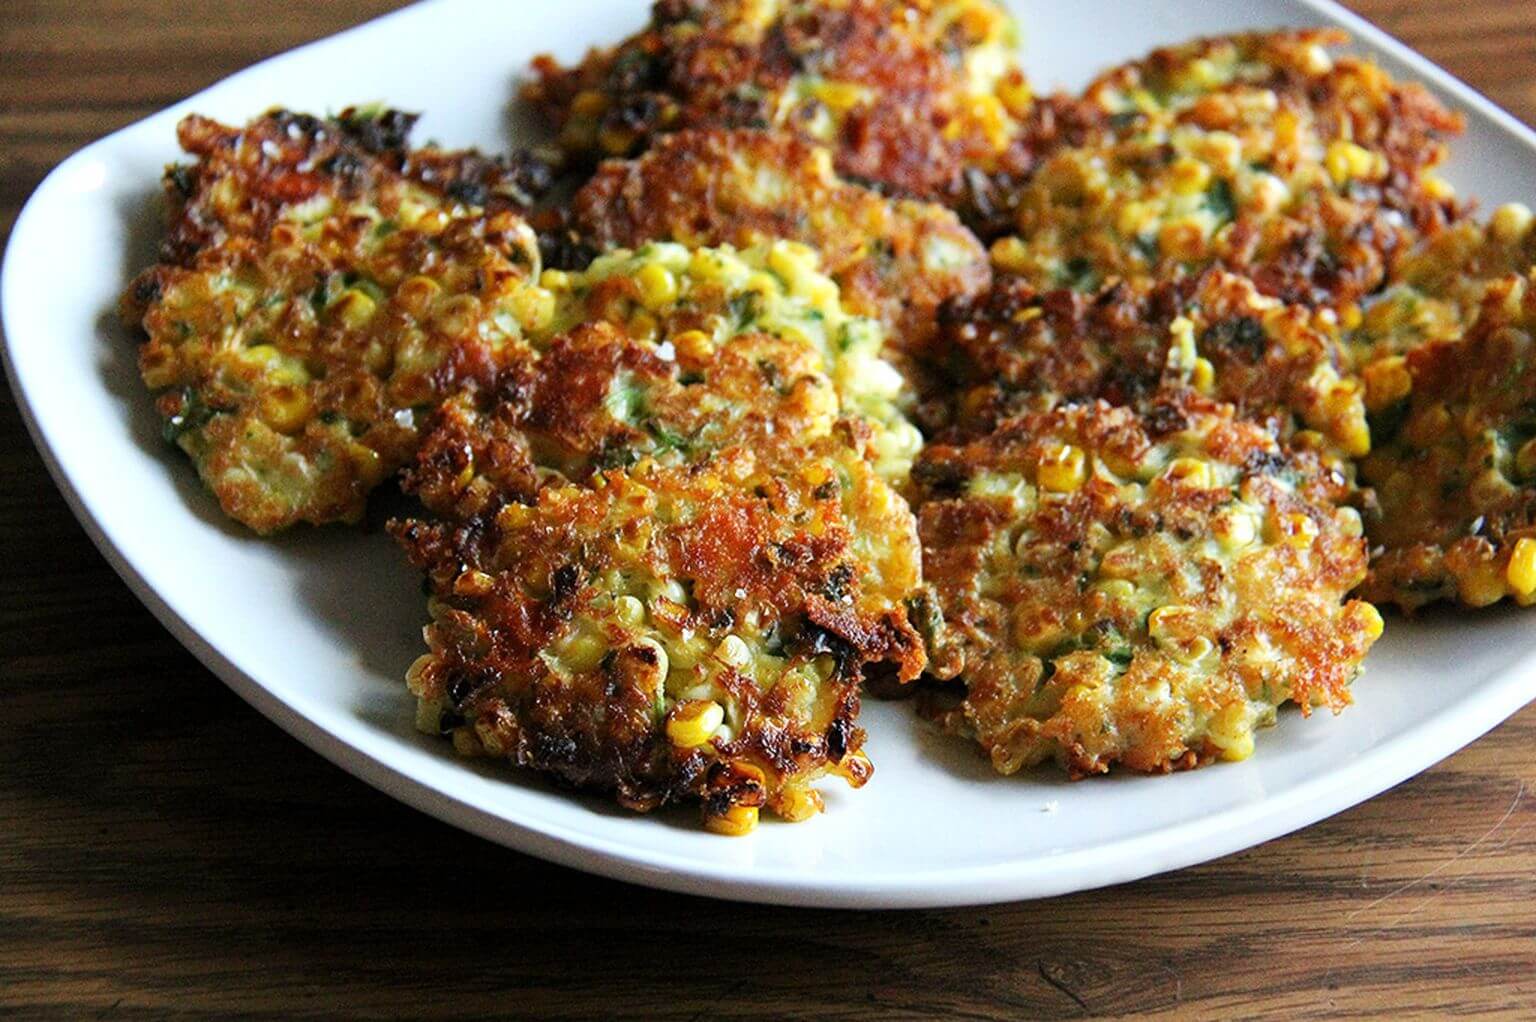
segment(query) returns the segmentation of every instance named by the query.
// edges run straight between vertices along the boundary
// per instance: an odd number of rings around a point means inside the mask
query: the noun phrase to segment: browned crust
[[[1066,405],[1008,420],[981,439],[962,445],[931,445],[913,471],[921,491],[920,520],[925,574],[939,616],[928,624],[932,672],[961,682],[962,691],[935,690],[925,704],[953,729],[976,738],[1002,773],[1053,757],[1075,776],[1103,772],[1113,764],[1154,773],[1197,765],[1220,751],[1200,735],[1191,713],[1216,714],[1273,690],[1273,698],[1339,709],[1350,701],[1347,687],[1373,638],[1370,608],[1341,602],[1365,571],[1364,541],[1336,524],[1335,503],[1345,492],[1342,480],[1306,453],[1286,452],[1263,427],[1233,418],[1231,408],[1186,394],[1164,396],[1144,414],[1098,402]],[[1263,541],[1229,563],[1198,551],[1217,532],[1216,517],[1238,497],[1276,522],[1301,516],[1317,534],[1308,544]],[[1021,509],[1005,497],[972,492],[971,481],[988,474],[1029,479],[1062,443],[1088,454],[1091,472],[1078,489]],[[1141,465],[1153,449],[1171,442],[1178,453],[1233,473],[1232,486],[1184,486],[1155,479],[1129,498],[1123,481],[1095,473],[1092,465]],[[1148,636],[1147,611],[1173,602],[1204,618],[1215,667],[1192,668]],[[1122,578],[1138,586],[1126,596],[1098,583]],[[1270,649],[1278,663],[1247,660],[1243,650]],[[1138,593],[1168,590],[1144,603]]]
[[[958,189],[965,166],[993,162],[998,156],[997,141],[968,119],[966,87],[958,56],[967,44],[962,18],[946,28],[943,38],[929,39],[911,28],[928,16],[930,4],[905,0],[850,0],[844,4],[801,3],[757,31],[738,18],[738,4],[696,0],[657,0],[647,29],[613,48],[594,50],[577,66],[565,69],[548,56],[533,62],[537,80],[524,91],[558,131],[573,121],[572,104],[583,94],[600,94],[607,102],[589,131],[607,142],[599,148],[591,137],[564,140],[578,154],[625,155],[645,147],[659,133],[678,130],[763,127],[775,123],[775,106],[793,79],[805,73],[870,89],[877,98],[846,113],[831,144],[840,173],[901,194],[937,199]]]
[[[931,341],[937,308],[945,300],[975,295],[991,280],[986,252],[954,214],[938,206],[907,200],[892,200],[837,178],[820,147],[791,136],[751,130],[731,131],[688,131],[665,137],[636,160],[605,162],[572,202],[572,223],[579,234],[599,246],[635,248],[648,241],[669,240],[695,247],[728,244],[741,247],[776,238],[800,241],[820,251],[823,270],[838,282],[849,310],[882,321],[896,349],[917,353]],[[773,180],[772,194],[761,193],[764,178]],[[937,246],[948,250],[942,260],[932,254]]]

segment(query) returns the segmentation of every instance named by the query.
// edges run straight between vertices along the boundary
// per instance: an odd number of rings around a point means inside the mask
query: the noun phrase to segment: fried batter
[[[1367,451],[1369,438],[1360,383],[1347,375],[1334,319],[1260,295],[1249,280],[1213,269],[1193,278],[1137,288],[1122,282],[1091,296],[1063,289],[1039,294],[1022,278],[1004,277],[980,300],[953,303],[944,310],[939,349],[947,353],[956,380],[950,438],[983,435],[1007,417],[1067,400],[1103,398],[1114,404],[1141,405],[1170,387],[1191,387],[1235,405],[1241,416],[1259,421],[1286,438],[1348,457]]]
[[[964,692],[933,697],[929,708],[950,728],[977,740],[1001,773],[1053,758],[1077,776],[1105,772],[1115,763],[1139,771],[1163,771],[1251,753],[1255,727],[1272,722],[1282,702],[1339,710],[1349,702],[1348,686],[1382,625],[1374,607],[1343,598],[1365,576],[1366,554],[1358,513],[1337,503],[1346,493],[1344,478],[1305,452],[1287,452],[1262,426],[1236,419],[1229,407],[1187,393],[1165,397],[1141,413],[1100,402],[1066,405],[1004,421],[990,435],[965,445],[930,445],[913,471],[925,499],[919,510],[925,575],[932,592],[918,621],[928,633],[931,674],[960,681]]]
[[[1470,606],[1484,606],[1510,596],[1523,605],[1536,602],[1536,280],[1511,274],[1488,287],[1482,310],[1463,338],[1432,342],[1367,366],[1367,380],[1382,400],[1372,418],[1373,452],[1361,462],[1361,478],[1375,487],[1379,508],[1366,519],[1372,545],[1379,546],[1364,593],[1370,599],[1393,602],[1409,610],[1440,600],[1455,600]]]
[[[566,69],[547,56],[534,62],[538,79],[524,91],[559,132],[560,145],[578,160],[634,154],[663,132],[691,129],[771,128],[831,147],[839,173],[899,194],[938,199],[959,189],[966,168],[990,168],[1005,161],[1033,97],[1013,58],[1017,32],[1001,6],[986,0],[656,0],[648,28],[612,49],[593,50],[579,66]]]
[[[921,436],[902,411],[904,379],[882,356],[885,332],[877,321],[848,313],[837,283],[821,272],[818,253],[799,242],[774,241],[739,250],[729,247],[690,249],[675,243],[650,243],[633,252],[621,248],[600,256],[583,272],[546,271],[540,280],[557,297],[553,321],[556,330],[568,330],[583,322],[608,321],[639,340],[669,342],[674,353],[710,352],[751,334],[765,334],[797,344],[814,356],[817,370],[831,378],[843,414],[861,416],[874,428],[873,447],[877,470],[890,481],[903,480],[921,444]]]
[[[1065,286],[1092,291],[1115,279],[1164,279],[1213,264],[1249,277],[1266,293],[1296,304],[1343,306],[1379,288],[1392,255],[1414,237],[1459,215],[1449,187],[1433,173],[1446,154],[1441,138],[1461,125],[1420,86],[1394,82],[1368,60],[1330,56],[1326,47],[1346,40],[1340,32],[1310,30],[1203,40],[1164,51],[1106,74],[1088,88],[1078,115],[1098,123],[1042,162],[1014,198],[1017,233],[994,244],[994,259],[1001,268],[1024,275],[1040,288]]]
[[[506,466],[523,459],[514,442],[501,448],[493,469],[453,497],[459,514],[440,523],[398,522],[392,528],[431,582],[433,622],[425,631],[429,649],[408,675],[423,730],[450,735],[463,754],[505,757],[573,785],[613,794],[621,804],[643,812],[668,802],[701,801],[708,826],[731,834],[750,830],[762,805],[788,820],[804,819],[822,806],[812,783],[831,772],[860,787],[871,771],[855,721],[862,668],[885,663],[903,680],[915,679],[925,661],[920,640],[908,622],[904,602],[921,577],[915,526],[909,507],[869,469],[858,423],[845,421],[820,437],[804,440],[777,435],[670,458],[643,455],[629,467],[597,470],[584,484],[553,482],[530,494],[504,484]],[[461,418],[429,444],[410,485],[438,504],[505,437],[479,443]],[[729,349],[721,349],[706,383],[680,388],[715,390],[720,379],[738,376]],[[468,437],[477,459],[464,469],[433,453],[459,448]],[[528,419],[557,416],[534,399]],[[771,408],[760,406],[759,425],[779,418]]]
[[[987,252],[952,213],[939,206],[908,200],[892,200],[836,177],[826,149],[789,135],[741,130],[708,132],[688,131],[662,138],[637,160],[606,162],[574,199],[572,222],[577,234],[601,247],[637,247],[649,241],[675,241],[692,247],[728,244],[743,248],[779,237],[803,243],[819,251],[824,271],[841,285],[845,305],[855,313],[882,321],[894,353],[919,353],[931,342],[938,305],[949,298],[975,296],[991,279]]]
[[[552,299],[537,288],[538,252],[532,230],[499,198],[484,208],[456,196],[500,196],[502,165],[468,154],[402,150],[411,117],[390,112],[325,121],[279,112],[259,119],[243,132],[195,116],[182,121],[181,140],[202,159],[191,168],[174,168],[169,176],[183,201],[175,209],[162,263],[143,274],[123,297],[124,318],[146,334],[139,356],[142,379],[155,392],[167,438],[187,453],[227,514],[262,534],[303,522],[354,521],[362,514],[368,493],[409,459],[418,439],[417,417],[451,394],[485,386],[529,353],[524,337],[551,313]]]

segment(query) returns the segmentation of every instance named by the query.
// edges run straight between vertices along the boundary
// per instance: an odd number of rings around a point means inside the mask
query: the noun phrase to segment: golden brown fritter
[[[843,414],[864,418],[872,427],[877,470],[890,481],[903,480],[921,443],[921,436],[903,413],[903,377],[884,358],[884,331],[877,321],[850,313],[836,282],[821,272],[819,254],[803,244],[780,240],[737,250],[730,246],[694,249],[673,243],[649,243],[634,251],[617,249],[599,256],[582,272],[545,271],[540,281],[555,296],[554,329],[568,330],[583,322],[605,321],[644,341],[669,341],[673,350],[707,352],[753,334],[765,334],[797,344],[814,355],[818,370],[831,378]]]
[[[433,205],[448,200],[493,211],[526,209],[550,184],[551,169],[530,152],[492,158],[476,152],[408,147],[409,136],[419,115],[380,108],[349,108],[336,117],[325,119],[275,108],[240,129],[194,114],[178,123],[178,141],[195,162],[170,167],[163,178],[169,215],[161,261],[191,267],[201,250],[235,235],[264,238],[278,221],[313,221],[410,180],[434,196]]]
[[[1360,383],[1346,374],[1333,313],[1320,314],[1261,295],[1249,280],[1212,269],[1197,277],[1138,288],[1122,282],[1091,295],[1060,289],[1040,294],[1021,278],[1004,277],[980,300],[953,303],[944,309],[940,343],[956,379],[949,435],[965,437],[986,433],[1004,418],[1067,400],[1102,398],[1114,404],[1141,406],[1170,387],[1188,386],[1236,406],[1241,416],[1261,422],[1284,437],[1343,456],[1357,456],[1367,451],[1369,439]]]
[[[502,500],[532,500],[539,486],[555,472],[565,481],[586,482],[595,472],[629,466],[644,458],[666,465],[699,462],[726,446],[743,445],[756,449],[829,437],[839,413],[839,399],[817,353],[803,343],[760,332],[746,332],[720,345],[660,343],[628,336],[611,323],[597,320],[554,339],[539,359],[473,400],[451,401],[439,414],[406,481],[409,488],[435,513],[469,518]]]
[[[976,739],[1001,773],[1053,758],[1076,776],[1104,772],[1116,763],[1139,771],[1161,771],[1250,754],[1255,726],[1270,723],[1284,701],[1339,710],[1349,702],[1348,686],[1382,624],[1371,605],[1343,599],[1365,576],[1366,554],[1358,513],[1337,503],[1348,492],[1343,477],[1308,453],[1286,451],[1263,427],[1234,418],[1231,408],[1187,393],[1166,396],[1142,413],[1100,402],[1066,405],[1004,421],[988,436],[960,446],[930,445],[913,471],[925,499],[918,510],[929,596],[918,619],[928,638],[931,674],[959,681],[962,691],[934,697],[929,706],[949,728]]]
[[[635,248],[649,241],[674,241],[693,247],[731,245],[742,248],[779,238],[805,243],[820,252],[822,270],[838,282],[849,311],[882,321],[895,352],[918,353],[932,340],[937,309],[944,300],[978,294],[991,278],[987,252],[950,211],[934,204],[890,199],[837,178],[826,149],[789,135],[739,129],[735,131],[688,131],[664,137],[636,160],[605,162],[573,201],[572,226],[579,235],[600,247]]]
[[[1394,82],[1368,60],[1329,55],[1327,46],[1345,41],[1341,32],[1309,30],[1201,40],[1110,71],[1090,86],[1076,112],[1080,120],[1099,114],[1098,128],[1079,128],[1077,144],[1063,146],[1043,160],[1013,198],[1016,233],[992,247],[998,267],[1026,276],[1037,286],[1095,290],[1113,279],[1160,279],[1214,265],[1249,276],[1263,292],[1298,304],[1343,306],[1380,287],[1392,255],[1419,231],[1431,230],[1459,213],[1449,188],[1433,172],[1446,153],[1441,137],[1459,130],[1460,122],[1419,86]]]
[[[487,386],[530,352],[524,338],[553,315],[553,298],[536,286],[538,252],[533,232],[513,211],[469,204],[455,194],[496,188],[476,168],[490,163],[465,154],[404,154],[397,146],[410,118],[383,111],[370,120],[354,113],[327,123],[280,112],[258,119],[245,133],[194,117],[182,122],[182,140],[203,159],[170,175],[187,200],[174,210],[163,263],[145,272],[124,295],[124,318],[145,333],[139,366],[166,424],[166,437],[187,453],[227,514],[262,534],[296,524],[357,520],[371,490],[406,462],[418,443],[418,418],[451,394]],[[382,133],[396,146],[370,156],[369,129]]]
[[[1395,259],[1389,287],[1366,302],[1363,309],[1347,308],[1343,314],[1349,329],[1345,334],[1348,353],[1358,368],[1405,353],[1427,342],[1458,339],[1476,318],[1489,288],[1510,274],[1522,275],[1536,263],[1536,218],[1524,204],[1513,203],[1499,207],[1485,222],[1468,215],[1419,239]]]
[[[450,734],[463,754],[505,757],[569,784],[615,795],[621,804],[641,811],[676,801],[701,801],[709,826],[731,834],[749,831],[762,805],[788,819],[803,819],[821,808],[812,783],[831,772],[859,787],[871,772],[855,717],[863,667],[882,663],[906,681],[920,673],[925,658],[903,603],[920,579],[919,553],[911,510],[869,468],[858,423],[844,421],[829,433],[805,441],[780,436],[667,459],[644,455],[626,468],[600,469],[583,484],[552,481],[531,495],[483,476],[463,488],[456,504],[473,512],[434,524],[416,520],[392,526],[414,561],[427,572],[434,599],[426,637],[430,650],[412,669],[408,680],[420,703],[418,724],[429,732]],[[410,484],[435,504],[455,488],[461,468],[430,453],[478,443],[462,418],[428,452]],[[519,458],[515,442],[502,448],[500,469]]]
[[[547,56],[534,62],[538,79],[524,91],[559,132],[562,147],[579,160],[633,154],[663,132],[691,129],[770,128],[831,147],[839,173],[899,194],[936,199],[959,189],[966,168],[989,168],[1005,161],[1032,97],[1013,59],[1017,33],[1005,12],[992,0],[657,0],[647,29],[610,49],[593,50],[578,67],[566,69]]]
[[[1489,287],[1481,312],[1463,338],[1432,342],[1366,367],[1367,378],[1380,401],[1372,419],[1373,452],[1360,463],[1362,480],[1374,486],[1379,506],[1366,520],[1375,555],[1364,593],[1371,599],[1394,602],[1409,610],[1440,600],[1456,600],[1469,606],[1485,606],[1510,595],[1523,605],[1536,601],[1536,280],[1511,274]]]

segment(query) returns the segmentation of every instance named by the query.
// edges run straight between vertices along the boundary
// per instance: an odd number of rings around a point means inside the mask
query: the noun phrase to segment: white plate
[[[419,137],[499,149],[516,128],[506,113],[515,78],[538,50],[574,60],[589,44],[615,40],[644,20],[642,0],[437,0],[266,62],[81,151],[50,174],[17,220],[0,283],[10,380],[54,478],[104,555],[167,627],[243,698],[311,748],[387,793],[456,825],[537,856],[631,881],[721,897],[822,906],[914,906],[979,903],[1050,895],[1137,878],[1230,853],[1324,818],[1396,784],[1468,743],[1536,696],[1536,629],[1517,611],[1392,621],[1355,690],[1357,704],[1340,717],[1284,715],[1249,761],[1166,777],[1117,777],[1072,785],[1049,773],[997,778],[975,754],[915,721],[906,705],[869,703],[864,714],[877,774],[860,793],[828,786],[827,813],[799,826],[766,823],[749,839],[727,840],[700,831],[691,812],[640,817],[556,792],[538,781],[457,761],[446,743],[417,736],[401,675],[418,650],[425,612],[416,579],[386,537],[330,528],[259,542],[225,523],[183,459],[166,448],[134,367],[134,348],[111,314],[118,291],[154,251],[160,168],[175,157],[175,121],[193,109],[237,123],[275,103],[320,112],[374,99],[425,112]],[[1343,23],[1394,72],[1426,81],[1469,118],[1450,178],[1490,202],[1536,197],[1536,135],[1443,72],[1338,8],[1301,0],[1111,2],[1017,2],[1029,41],[1026,63],[1040,86],[1078,86],[1096,69],[1190,35],[1262,26]]]

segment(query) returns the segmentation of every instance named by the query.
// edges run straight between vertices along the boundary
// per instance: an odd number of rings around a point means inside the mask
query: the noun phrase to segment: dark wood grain
[[[1348,813],[1243,854],[1138,884],[1040,903],[971,910],[884,914],[789,910],[715,903],[601,881],[502,850],[393,803],[302,749],[231,695],[156,624],[97,555],[56,494],[8,398],[0,412],[0,928],[0,1015],[70,1017],[457,1017],[493,1015],[855,1019],[872,1015],[985,1019],[1113,1014],[1271,1018],[1536,1014],[1536,707],[1425,774]],[[8,232],[20,203],[51,166],[75,148],[266,55],[397,6],[386,0],[311,3],[270,0],[6,0],[0,7],[0,231]],[[1356,7],[1529,120],[1536,117],[1536,7],[1528,3],[1359,0]]]

